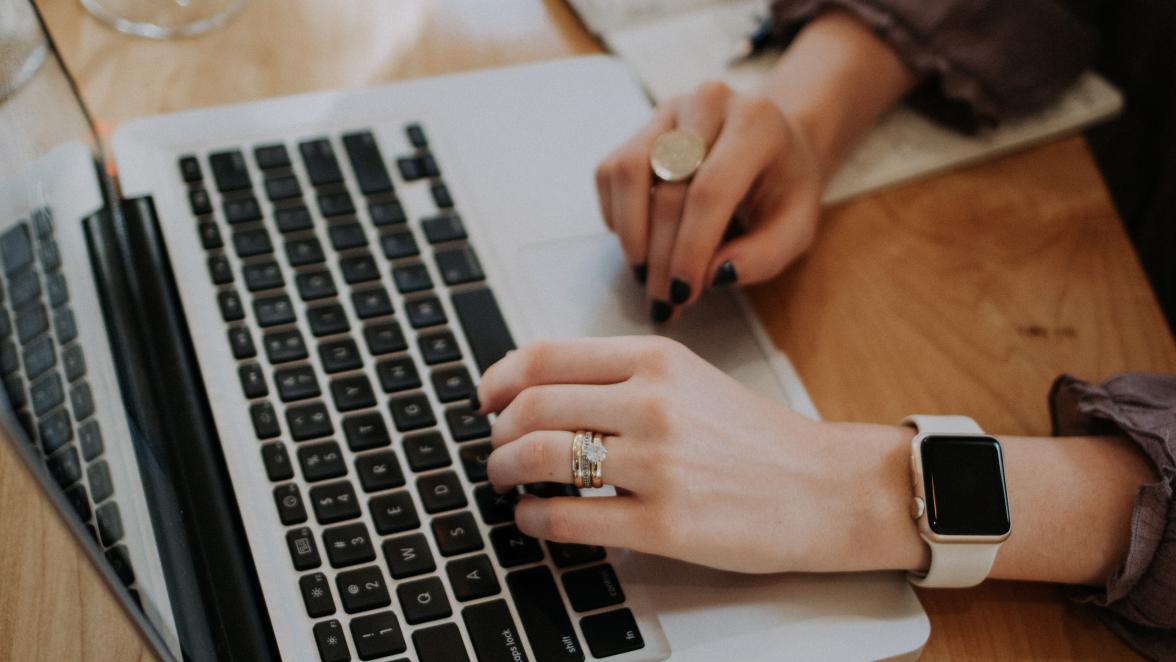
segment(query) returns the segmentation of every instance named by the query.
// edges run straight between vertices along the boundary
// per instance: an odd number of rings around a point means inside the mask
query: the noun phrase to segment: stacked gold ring
[[[573,482],[577,488],[585,488],[589,487],[598,488],[603,486],[603,463],[608,451],[603,444],[603,434],[596,432],[583,430],[575,433],[572,443],[571,467]]]

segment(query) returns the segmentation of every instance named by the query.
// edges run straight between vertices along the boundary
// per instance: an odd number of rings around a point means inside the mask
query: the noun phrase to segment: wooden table
[[[1065,371],[1093,381],[1128,370],[1176,371],[1176,349],[1083,140],[1075,137],[966,170],[876,194],[829,210],[812,254],[775,282],[753,289],[753,299],[780,347],[790,356],[826,419],[895,422],[910,411],[971,413],[990,432],[1048,435],[1046,392],[1054,376]],[[117,35],[84,13],[76,0],[40,0],[45,17],[103,131],[135,116],[313,90],[366,85],[407,78],[595,52],[600,49],[561,0],[331,0],[252,0],[244,13],[226,27],[198,38],[161,44]],[[5,443],[0,445],[0,660],[149,659],[141,641]],[[925,654],[928,659],[1042,657],[1130,658],[1131,654],[1088,610],[1066,601],[1064,588],[991,581],[967,591],[920,591],[933,626]]]

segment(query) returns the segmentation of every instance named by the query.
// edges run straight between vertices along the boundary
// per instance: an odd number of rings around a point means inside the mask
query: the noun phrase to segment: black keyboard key
[[[286,207],[275,210],[275,218],[276,224],[280,232],[285,233],[296,232],[313,228],[313,220],[307,208],[301,204],[297,206]]]
[[[322,263],[325,259],[321,244],[313,237],[302,239],[286,241],[285,248],[290,265],[296,267],[312,264]]]
[[[208,266],[212,282],[218,285],[232,283],[234,278],[230,265],[227,259],[223,256],[219,256],[208,257]]]
[[[38,426],[38,431],[43,451],[47,455],[51,454],[68,442],[73,439],[73,428],[69,412],[64,407],[60,407],[40,419]]]
[[[321,524],[329,524],[359,517],[360,513],[357,499],[351,484],[345,480],[313,487],[310,491],[310,500],[316,516],[317,521]]]
[[[407,217],[399,200],[386,200],[369,204],[368,211],[373,224],[377,226],[396,225],[406,223]]]
[[[359,318],[364,319],[392,314],[393,310],[391,301],[386,291],[382,288],[375,288],[366,290],[353,292],[351,297],[356,314]]]
[[[215,249],[223,247],[223,241],[218,228],[216,224],[208,221],[198,223],[198,233],[203,247],[207,250]]]
[[[296,282],[301,298],[305,301],[309,301],[336,296],[337,292],[335,285],[330,273],[326,271],[307,272],[296,275]]]
[[[442,556],[452,556],[483,549],[484,544],[473,515],[467,511],[451,515],[435,518],[432,523],[432,531]]]
[[[566,497],[579,496],[580,492],[575,486],[566,483],[550,482],[542,482],[538,483],[532,483],[524,485],[524,491],[528,494],[542,498]]]
[[[369,501],[369,507],[377,532],[382,535],[386,535],[414,529],[421,525],[411,497],[407,491],[401,491],[374,497]],[[411,563],[417,560],[415,553],[411,554],[415,558],[405,558],[399,547],[391,547],[386,543],[384,547],[385,554],[389,559],[389,564],[393,564],[393,558],[397,559],[396,563]],[[397,573],[407,570],[401,566],[395,566],[390,568],[394,578],[399,578],[406,575]],[[427,542],[423,548],[423,556],[429,557]],[[415,550],[419,547],[414,543],[411,547]],[[404,545],[403,540],[395,544]],[[430,567],[420,572],[432,570]],[[422,535],[419,540],[424,540]]]
[[[53,315],[53,321],[57,339],[60,344],[67,344],[74,340],[77,336],[77,328],[75,319],[71,310],[64,308],[55,311]]]
[[[398,291],[404,294],[433,289],[433,282],[424,264],[417,263],[393,268],[392,275]]]
[[[380,275],[379,269],[370,253],[364,253],[345,258],[340,261],[340,267],[343,273],[345,281],[349,284],[361,283],[379,279]]]
[[[544,565],[513,572],[507,575],[507,584],[515,602],[516,608],[535,655],[540,660],[558,662],[581,662],[585,657],[550,572]]]
[[[469,409],[468,403],[457,408],[446,410],[446,421],[452,437],[455,441],[462,442],[489,436],[491,427],[487,417],[473,412]]]
[[[290,428],[292,437],[296,441],[304,441],[333,434],[334,429],[326,408],[321,402],[307,405],[289,408],[286,412],[287,422]]]
[[[375,397],[367,377],[362,374],[332,380],[330,385],[332,396],[337,410],[344,412],[375,406]]]
[[[269,178],[266,179],[264,185],[268,199],[272,201],[278,201],[295,198],[301,196],[301,188],[297,179],[294,176],[288,175]]]
[[[10,340],[5,340],[0,351],[0,369],[5,373],[11,373],[19,369],[21,366],[19,353],[14,342]]]
[[[188,196],[191,210],[193,215],[200,216],[206,215],[212,213],[212,205],[210,197],[207,191],[203,189],[194,189],[189,192]]]
[[[418,329],[446,323],[448,320],[444,310],[437,298],[433,297],[427,297],[406,302],[406,312],[411,326]]]
[[[394,260],[416,256],[420,253],[412,232],[408,230],[403,230],[382,235],[380,240],[382,249],[386,258],[390,260]]]
[[[244,318],[244,310],[239,296],[235,290],[223,290],[217,294],[218,304],[223,320],[227,322],[237,321]]]
[[[336,250],[341,251],[359,247],[366,246],[367,242],[366,235],[362,227],[357,223],[341,223],[328,226],[328,232],[332,245]]]
[[[420,163],[426,177],[433,178],[440,177],[440,172],[434,156],[430,152],[425,152],[420,157]]]
[[[75,381],[85,375],[86,370],[86,366],[82,349],[80,345],[73,344],[66,347],[62,352],[62,363],[67,380],[71,382]]]
[[[377,566],[368,567],[339,573],[336,578],[336,585],[345,611],[350,614],[388,606],[391,602],[384,580],[383,575]]]
[[[261,448],[261,453],[267,476],[272,481],[289,480],[294,474],[284,443],[276,442],[264,444]]]
[[[290,551],[290,557],[294,562],[294,570],[307,570],[321,566],[322,560],[319,556],[319,547],[315,544],[313,531],[305,527],[295,529],[286,534],[286,545]]]
[[[343,419],[344,433],[349,447],[353,452],[358,452],[391,445],[391,439],[384,423],[383,417],[377,412],[353,415]]]
[[[551,556],[557,567],[564,568],[601,560],[605,558],[606,552],[604,548],[599,546],[570,543],[559,543],[547,541],[546,545]]]
[[[297,454],[304,479],[308,482],[316,482],[346,475],[347,469],[345,461],[337,443],[332,441],[305,445],[298,447]]]
[[[351,524],[325,529],[323,533],[323,545],[327,552],[328,559],[332,568],[341,568],[373,561],[376,556],[365,526],[361,521]]]
[[[91,461],[103,452],[103,444],[101,434],[96,420],[89,420],[81,424],[78,429],[79,446],[86,461]]]
[[[388,611],[357,617],[350,622],[350,629],[357,652],[361,660],[370,660],[406,651],[406,642],[395,615]]]
[[[407,343],[399,326],[394,320],[365,327],[364,334],[369,351],[376,356],[384,354],[402,351],[407,348]]]
[[[566,593],[574,610],[578,612],[589,611],[622,603],[626,599],[612,565],[606,563],[590,567],[564,573],[562,579]]]
[[[326,138],[300,142],[299,147],[307,172],[312,183],[315,187],[342,182],[343,178],[331,144]]]
[[[4,376],[4,386],[11,404],[13,408],[18,409],[23,407],[27,404],[27,400],[24,389],[24,383],[19,374],[12,373]],[[31,429],[27,418],[22,420],[20,417],[22,412],[17,411],[18,421],[26,430]]]
[[[59,307],[68,301],[68,290],[64,275],[60,273],[54,273],[46,277],[46,291],[51,306],[55,308]]]
[[[95,411],[95,407],[91,390],[87,383],[81,382],[72,386],[70,390],[70,401],[75,418],[79,420],[84,420],[91,416]]]
[[[422,127],[417,123],[412,123],[405,126],[405,132],[411,145],[418,149],[428,148],[428,143],[426,135]]]
[[[423,476],[417,480],[417,487],[423,506],[427,513],[434,514],[467,506],[467,501],[457,474],[451,471],[440,472],[440,473]]]
[[[466,238],[466,232],[460,217],[454,214],[443,214],[423,219],[420,223],[429,242],[434,244]]]
[[[246,189],[251,187],[251,181],[243,155],[239,150],[231,150],[209,154],[209,161],[218,190],[224,192]]]
[[[273,492],[274,499],[281,523],[287,526],[307,522],[307,513],[298,486],[294,484],[284,484],[276,487]]]
[[[603,658],[644,648],[644,642],[632,613],[628,608],[613,611],[581,618],[581,628],[588,646],[594,657]]]
[[[448,623],[414,631],[412,636],[414,647],[421,662],[469,662],[469,658],[462,640],[461,634],[456,625]]]
[[[402,445],[411,469],[416,472],[420,472],[442,467],[449,466],[452,462],[444,441],[439,433],[433,431],[410,436],[403,438]]]
[[[329,217],[354,214],[355,208],[349,193],[345,191],[320,194],[318,198],[319,209],[323,217]]]
[[[437,423],[432,411],[430,404],[425,396],[420,394],[415,394],[393,398],[389,401],[389,405],[395,425],[401,433],[432,426]]]
[[[490,602],[469,606],[463,610],[462,615],[472,642],[480,662],[524,662],[528,659],[522,645],[522,639],[504,600],[496,600]]]
[[[80,484],[75,484],[66,490],[65,493],[75,511],[83,522],[88,521],[92,515],[90,500],[84,485]]]
[[[511,524],[493,529],[490,534],[491,542],[500,566],[507,568],[543,560],[543,552],[537,540],[523,533],[515,525]]]
[[[227,333],[229,341],[233,354],[236,359],[246,359],[256,356],[256,350],[249,329],[244,327],[231,327]]]
[[[37,236],[43,239],[51,237],[54,231],[54,227],[52,210],[48,207],[43,207],[32,211],[31,218]]]
[[[273,248],[266,230],[262,229],[254,229],[235,232],[232,237],[233,244],[238,255],[243,258],[272,253]]]
[[[467,246],[437,252],[435,256],[437,267],[447,285],[455,285],[484,280],[485,276],[479,261],[472,248]]]
[[[52,339],[47,335],[38,338],[25,346],[23,353],[25,372],[25,376],[30,379],[34,379],[56,364],[57,360],[56,353]]]
[[[483,372],[500,359],[509,351],[515,349],[515,344],[491,291],[487,289],[479,289],[455,294],[450,298],[479,369]]]
[[[200,182],[203,178],[202,168],[194,155],[185,155],[178,160],[180,173],[185,183]]]
[[[41,285],[36,273],[30,268],[25,268],[10,276],[9,287],[13,308],[19,308],[39,297],[41,293]]]
[[[314,626],[313,631],[321,662],[349,662],[351,658],[342,627],[337,620],[331,620],[318,623]]]
[[[474,490],[475,501],[484,523],[490,525],[508,522],[513,520],[515,506],[518,500],[518,492],[512,491],[502,494],[495,491],[490,484],[477,486]]]
[[[342,140],[350,162],[357,178],[361,192],[367,195],[391,191],[393,187],[378,146],[371,132],[365,131],[343,135]]]
[[[468,480],[472,483],[482,482],[488,480],[487,469],[488,459],[493,448],[489,442],[467,445],[461,448],[460,455]]]
[[[366,492],[375,492],[403,486],[405,484],[405,480],[395,455],[390,450],[376,453],[359,455],[355,462],[356,470],[359,475],[361,485]]]
[[[431,365],[453,361],[461,359],[461,353],[453,334],[448,331],[441,331],[418,336],[418,343],[425,362]]]
[[[250,410],[250,414],[252,422],[256,435],[260,439],[266,439],[279,436],[280,432],[280,427],[277,417],[271,404],[267,401],[251,405]]]
[[[18,338],[23,345],[39,334],[48,329],[48,320],[46,308],[40,302],[31,302],[16,312],[16,326]]]
[[[327,373],[333,373],[356,369],[362,366],[363,362],[355,341],[350,338],[345,338],[341,340],[321,343],[318,350],[324,369]]]
[[[64,402],[64,394],[61,380],[56,372],[51,372],[34,381],[30,389],[31,401],[34,413],[38,417]]]
[[[431,377],[434,390],[439,400],[446,403],[461,400],[468,400],[474,391],[474,387],[470,375],[464,366],[458,365],[452,367],[435,370]]]
[[[447,186],[442,182],[436,182],[431,187],[431,192],[435,203],[439,209],[450,209],[454,207],[454,202]]]
[[[95,514],[99,537],[103,546],[108,547],[123,538],[124,531],[120,513],[117,504],[113,501],[109,501],[97,507]]]
[[[459,601],[466,601],[498,594],[501,589],[494,570],[488,557],[483,554],[450,561],[445,568],[455,595]],[[482,648],[476,644],[475,648]]]
[[[248,291],[254,292],[281,287],[285,284],[280,268],[276,262],[265,262],[247,265],[243,267],[243,275]]]
[[[401,176],[405,181],[410,182],[418,180],[426,177],[423,164],[420,158],[415,156],[408,157],[401,157],[397,159],[397,166]]]
[[[290,402],[315,397],[321,394],[313,367],[303,365],[277,370],[274,374],[275,383],[280,397],[283,402]]]
[[[260,207],[256,199],[252,195],[244,198],[226,200],[223,204],[223,212],[228,223],[232,224],[245,223],[260,220],[262,216]]]
[[[269,333],[264,336],[264,344],[269,361],[273,364],[278,364],[307,358],[308,354],[305,344],[300,333],[297,329]]]
[[[290,166],[289,156],[285,146],[281,144],[272,144],[268,145],[260,145],[254,148],[254,156],[259,168],[266,170],[277,168],[282,168]]]
[[[63,448],[48,458],[47,465],[50,473],[60,486],[64,488],[77,482],[81,479],[82,472],[81,463],[76,449],[72,445]]]
[[[302,595],[308,616],[315,618],[332,615],[337,611],[332,597],[329,583],[325,575],[319,571],[312,574],[301,577],[299,581],[300,590]]]
[[[350,327],[344,308],[337,304],[329,304],[307,309],[307,316],[312,332],[316,337],[320,337],[348,331]]]
[[[254,300],[254,311],[259,325],[264,327],[292,323],[296,320],[294,309],[289,298],[285,294],[277,296],[263,298]]]
[[[452,612],[444,587],[440,579],[435,576],[402,584],[397,589],[397,594],[407,623],[414,625],[450,616]]]
[[[39,249],[42,271],[47,273],[58,269],[61,265],[61,260],[59,248],[55,240],[51,238],[45,238],[40,242]]]

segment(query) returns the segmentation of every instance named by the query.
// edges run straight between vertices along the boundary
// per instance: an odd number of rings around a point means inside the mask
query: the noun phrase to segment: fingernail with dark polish
[[[718,269],[713,280],[713,286],[721,286],[731,284],[737,282],[737,274],[734,266],[732,262],[728,260],[723,263]]]
[[[675,277],[672,281],[670,290],[671,302],[676,305],[684,304],[691,297],[691,288],[689,284]]]
[[[648,269],[646,264],[638,264],[632,266],[632,273],[639,284],[643,285],[647,282]]]
[[[469,406],[472,411],[477,412],[481,410],[481,405],[476,388],[470,396],[469,401]]]
[[[651,306],[651,319],[658,324],[666,322],[671,316],[673,312],[673,307],[667,302],[663,300],[654,300]]]

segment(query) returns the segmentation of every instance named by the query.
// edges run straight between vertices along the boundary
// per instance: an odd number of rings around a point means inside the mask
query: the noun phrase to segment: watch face
[[[921,443],[928,523],[932,531],[941,535],[997,536],[1010,532],[1010,520],[1005,487],[1001,448],[998,442],[991,437],[930,436],[923,439]]]

